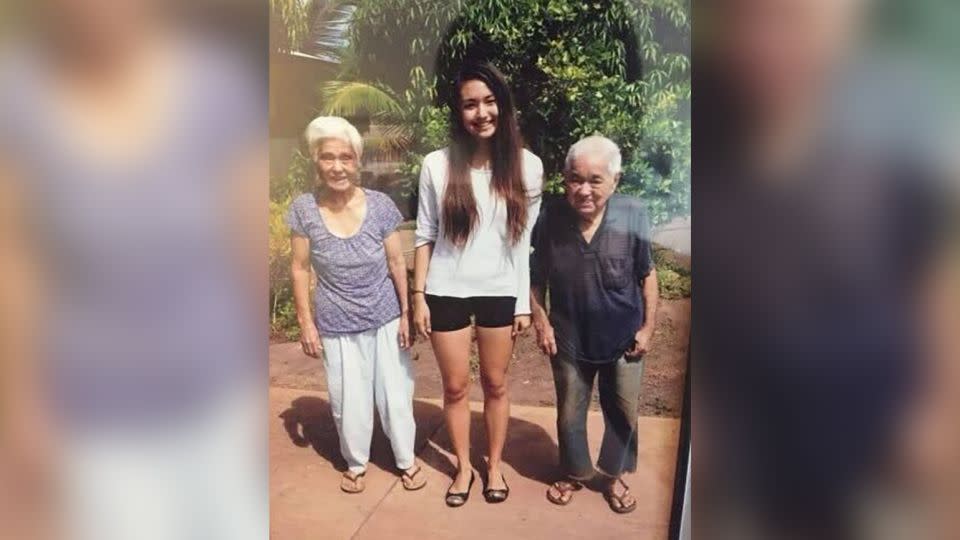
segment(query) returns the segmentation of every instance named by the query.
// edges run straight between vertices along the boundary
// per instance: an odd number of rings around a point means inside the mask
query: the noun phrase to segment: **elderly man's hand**
[[[539,347],[543,353],[551,357],[555,356],[557,353],[557,348],[553,326],[544,321],[534,324],[537,334],[537,342]]]
[[[626,352],[626,356],[633,357],[638,357],[648,353],[653,333],[653,328],[651,327],[645,326],[636,332],[634,345]]]

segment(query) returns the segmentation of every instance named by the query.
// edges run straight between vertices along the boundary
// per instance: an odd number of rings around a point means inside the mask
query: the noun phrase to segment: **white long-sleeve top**
[[[543,180],[543,166],[541,160],[531,152],[524,150],[522,168],[528,199],[528,217],[523,236],[516,245],[511,245],[508,234],[506,205],[491,188],[491,170],[470,169],[470,174],[479,220],[466,245],[461,248],[454,245],[443,232],[441,207],[448,176],[448,148],[431,152],[424,158],[419,181],[419,201],[415,246],[434,243],[433,253],[427,273],[426,294],[464,298],[476,296],[513,296],[517,297],[515,314],[531,314],[529,298],[530,284],[529,256],[531,232],[539,213]]]

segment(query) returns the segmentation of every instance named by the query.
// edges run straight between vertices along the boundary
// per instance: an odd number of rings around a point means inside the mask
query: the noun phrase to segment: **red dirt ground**
[[[643,416],[678,417],[680,413],[689,337],[691,304],[689,299],[661,301],[652,349],[646,356],[639,414]],[[509,374],[509,389],[512,402],[523,405],[551,406],[555,404],[555,394],[549,362],[536,346],[532,329],[518,340]],[[326,384],[321,361],[307,356],[301,352],[299,343],[276,343],[270,347],[270,385],[276,387],[326,391]],[[421,341],[412,348],[416,377],[416,397],[442,398],[442,387],[439,373],[433,352],[428,342]],[[470,399],[483,400],[478,383],[472,385]],[[599,407],[594,395],[594,408]]]

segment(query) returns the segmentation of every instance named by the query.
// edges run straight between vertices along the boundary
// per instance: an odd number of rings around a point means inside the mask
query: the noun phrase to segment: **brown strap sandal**
[[[624,514],[629,513],[635,510],[637,506],[637,502],[636,498],[632,496],[627,485],[623,482],[622,478],[617,478],[604,492],[604,497],[613,511],[619,514]],[[614,487],[618,482],[624,489],[620,495],[614,494]]]
[[[552,484],[548,489],[546,493],[547,499],[554,504],[564,506],[570,503],[574,492],[581,490],[584,486],[581,482],[573,480],[560,480]]]
[[[423,488],[426,484],[426,478],[421,466],[415,464],[414,466],[402,471],[401,480],[404,488],[409,491],[414,491]]]
[[[343,473],[340,488],[343,492],[354,494],[361,493],[365,488],[364,475],[365,477],[366,470],[356,474],[348,470]]]

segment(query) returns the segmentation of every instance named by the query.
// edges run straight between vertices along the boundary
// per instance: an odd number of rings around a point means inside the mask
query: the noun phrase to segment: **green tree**
[[[334,80],[322,84],[319,91],[320,111],[325,114],[333,115],[362,120],[361,124],[375,123],[379,128],[377,136],[367,135],[363,144],[368,148],[388,151],[409,149],[414,139],[414,129],[409,121],[410,113],[407,104],[398,99],[390,89],[380,84],[361,81],[341,80]]]
[[[376,123],[379,129],[375,137],[369,134],[365,143],[369,148],[390,151],[405,150],[412,144],[413,132],[408,121],[409,111],[406,103],[397,97],[390,87],[370,79],[357,79],[353,51],[349,38],[349,28],[353,21],[356,1],[292,0],[271,0],[271,42],[273,50],[284,53],[303,53],[340,66],[340,73],[335,79],[321,83],[318,88],[318,113],[342,116],[357,120],[362,125]]]
[[[382,138],[365,137],[368,148],[406,149],[408,158],[401,168],[405,196],[415,194],[422,155],[447,143],[448,121],[443,103],[458,65],[467,57],[490,59],[510,78],[520,114],[521,127],[530,148],[544,159],[550,190],[557,190],[565,151],[576,139],[599,131],[617,141],[624,153],[625,174],[620,189],[644,198],[655,223],[689,211],[690,127],[686,112],[690,96],[688,0],[360,0],[340,2],[317,0],[271,0],[271,43],[275,51],[304,51],[339,64],[339,76],[318,86],[318,111],[353,118],[358,124],[375,123]],[[308,158],[297,152],[286,176],[271,182],[271,319],[273,332],[295,340],[298,331],[289,280],[289,232],[282,218],[292,197],[308,189],[313,167]],[[663,287],[666,295],[689,296],[689,273],[664,266]]]
[[[566,149],[580,137],[599,132],[617,141],[624,153],[625,173],[621,190],[641,196],[649,206],[655,223],[689,211],[690,126],[684,112],[690,96],[689,27],[687,2],[679,0],[594,1],[554,0],[359,0],[351,28],[352,64],[344,69],[343,80],[368,82],[389,89],[406,111],[404,121],[410,126],[411,154],[403,171],[410,190],[414,189],[421,155],[444,144],[446,125],[442,109],[458,66],[467,58],[488,59],[497,65],[511,81],[520,114],[521,129],[531,149],[543,158],[548,176],[548,189],[557,190]]]
[[[300,52],[331,63],[340,63],[349,62],[349,49],[347,42],[347,31],[352,20],[355,7],[354,2],[338,0],[270,0],[270,42],[272,51],[285,53]]]
[[[286,52],[299,50],[308,35],[310,17],[314,7],[314,0],[270,0],[270,43],[273,50]]]

